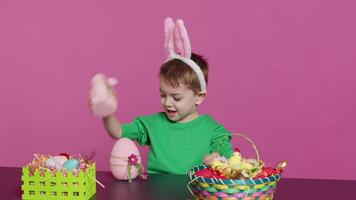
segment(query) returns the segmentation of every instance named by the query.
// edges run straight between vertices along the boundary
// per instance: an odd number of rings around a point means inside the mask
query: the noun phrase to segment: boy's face
[[[196,118],[199,115],[196,111],[197,106],[202,103],[204,99],[204,95],[200,94],[196,94],[184,84],[180,84],[180,86],[176,88],[168,85],[162,80],[160,82],[161,104],[167,117],[172,121],[179,122],[188,122]]]

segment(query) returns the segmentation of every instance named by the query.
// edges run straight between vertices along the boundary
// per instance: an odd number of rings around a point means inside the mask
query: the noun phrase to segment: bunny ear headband
[[[173,22],[172,18],[169,17],[165,19],[165,47],[168,57],[167,61],[174,59],[179,59],[192,68],[197,75],[200,84],[201,92],[206,94],[206,84],[205,80],[204,75],[201,69],[191,58],[191,46],[187,32],[185,28],[183,20],[180,19],[176,20],[176,23]],[[176,48],[177,52],[174,52]]]

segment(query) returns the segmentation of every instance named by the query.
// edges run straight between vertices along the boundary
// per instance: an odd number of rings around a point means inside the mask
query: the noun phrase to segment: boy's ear
[[[200,93],[196,94],[196,103],[195,101],[196,106],[200,105],[205,99],[206,93],[202,92],[198,92]]]

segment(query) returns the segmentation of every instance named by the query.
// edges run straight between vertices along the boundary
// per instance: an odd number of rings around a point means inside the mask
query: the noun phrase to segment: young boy
[[[142,145],[150,145],[148,156],[147,169],[148,173],[159,173],[186,174],[190,167],[202,164],[203,157],[206,156],[204,161],[208,162],[215,158],[219,154],[227,158],[231,157],[232,151],[230,142],[231,138],[231,134],[221,125],[215,121],[208,115],[199,115],[197,108],[204,100],[206,93],[206,84],[208,80],[208,65],[205,59],[201,56],[190,53],[190,47],[184,46],[179,54],[174,54],[173,47],[172,24],[171,19],[166,19],[166,47],[169,59],[160,67],[159,78],[161,97],[161,104],[164,111],[152,115],[136,117],[131,123],[123,124],[113,115],[102,118],[105,128],[111,137],[115,138],[126,137],[135,140]],[[181,39],[181,43],[187,45],[187,36],[182,21],[177,21],[176,29],[182,33]]]

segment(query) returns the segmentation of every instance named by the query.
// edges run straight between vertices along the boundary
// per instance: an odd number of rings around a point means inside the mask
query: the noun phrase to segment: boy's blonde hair
[[[194,93],[197,94],[201,91],[199,80],[196,74],[192,68],[182,61],[178,59],[173,59],[164,63],[160,68],[159,76],[161,80],[172,87],[176,88],[183,84],[187,85],[189,89],[193,90]],[[208,83],[208,64],[206,60],[203,56],[193,53],[192,52],[191,58],[200,68],[203,72],[206,84]]]

